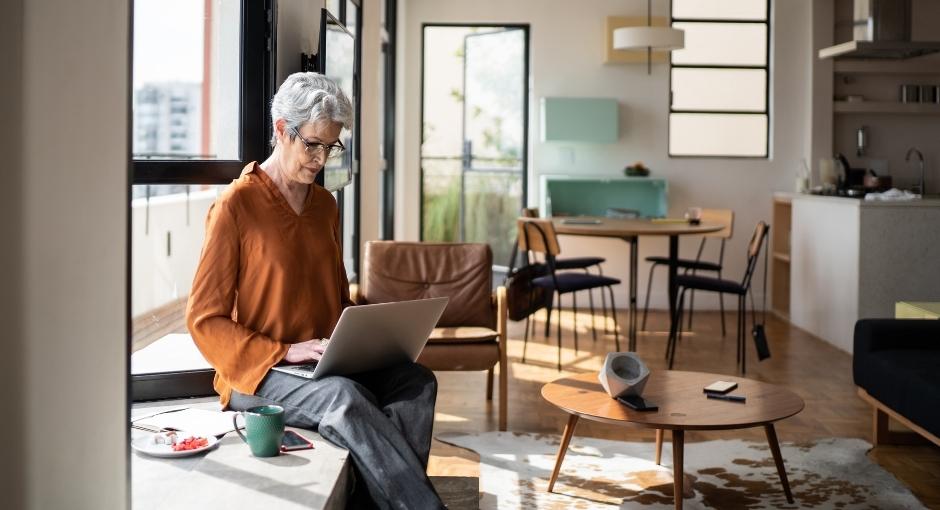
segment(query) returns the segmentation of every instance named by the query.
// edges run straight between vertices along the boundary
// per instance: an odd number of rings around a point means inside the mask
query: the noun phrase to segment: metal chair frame
[[[769,234],[770,226],[761,220],[757,225],[748,247],[748,257],[746,270],[741,283],[742,293],[738,295],[737,336],[737,364],[740,368],[742,374],[746,374],[746,299],[751,292],[751,281],[756,268],[757,262],[765,241]],[[679,294],[672,329],[667,345],[666,354],[669,369],[673,368],[675,356],[676,345],[682,333],[683,306],[686,292],[695,289],[680,284]]]
[[[524,237],[526,254],[531,256],[531,252],[538,252],[543,254],[553,282],[553,291],[557,300],[557,306],[558,314],[556,327],[558,348],[558,354],[557,369],[561,371],[561,297],[564,293],[559,288],[555,267],[555,256],[549,246],[557,246],[557,238],[552,234],[553,243],[549,242],[549,234],[537,223],[528,218],[520,218],[519,222],[525,222],[522,231]],[[620,351],[619,337],[614,296],[611,285],[606,285],[611,302],[611,308],[614,327],[616,350]],[[544,250],[533,249],[529,236],[529,227],[534,227],[540,236]],[[575,350],[578,351],[577,312],[577,301],[576,297],[577,291],[569,291],[572,295],[574,316],[575,320],[574,335]],[[529,333],[529,318],[527,317],[522,358],[524,363]],[[551,307],[548,307],[547,314],[545,337],[547,338],[550,332]],[[530,293],[530,308],[532,303]],[[592,314],[592,327],[594,322]],[[527,255],[527,261],[531,259]]]

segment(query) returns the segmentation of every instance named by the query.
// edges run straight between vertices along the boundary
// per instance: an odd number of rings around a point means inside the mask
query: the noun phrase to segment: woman
[[[340,131],[351,126],[352,106],[337,84],[317,73],[297,73],[289,76],[272,99],[273,153],[263,164],[252,162],[215,202],[208,213],[204,246],[191,291],[186,320],[196,345],[216,370],[214,385],[224,406],[237,410],[273,402],[284,407],[288,425],[317,430],[326,439],[349,450],[368,494],[358,488],[354,499],[365,497],[381,508],[443,508],[426,474],[437,387],[432,371],[412,363],[350,377],[327,377],[316,381],[269,370],[279,363],[301,363],[319,359],[325,347],[319,339],[329,337],[344,307],[352,305],[342,259],[338,207],[331,193],[313,182],[328,159],[341,153]]]

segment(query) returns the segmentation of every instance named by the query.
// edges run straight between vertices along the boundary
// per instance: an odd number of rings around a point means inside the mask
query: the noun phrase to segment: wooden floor
[[[851,356],[781,320],[768,317],[767,331],[773,358],[759,363],[749,342],[747,377],[789,387],[806,401],[804,412],[776,424],[780,442],[808,441],[828,437],[857,437],[871,441],[871,408],[857,396],[852,378]],[[598,370],[607,352],[615,350],[613,334],[601,335],[592,342],[589,314],[578,313],[579,351],[574,350],[573,314],[567,309],[562,316],[562,373],[556,370],[557,348],[554,319],[550,339],[545,340],[543,313],[537,317],[538,333],[528,346],[526,364],[521,363],[524,322],[510,323],[509,431],[561,434],[567,415],[540,399],[540,389],[543,384],[564,375]],[[438,372],[439,392],[434,434],[449,432],[478,432],[496,430],[496,406],[485,401],[485,372]],[[724,339],[720,332],[720,315],[716,312],[696,312],[693,332],[682,339],[677,348],[675,369],[735,374],[735,344],[733,328]],[[924,446],[878,447],[870,453],[871,458],[904,482],[927,507],[940,509],[940,448],[929,444]],[[653,441],[653,430],[613,426],[581,419],[576,435],[633,441]],[[637,352],[653,370],[665,368],[665,331],[640,333]],[[766,441],[762,428],[735,431],[687,432],[686,441],[735,438]],[[663,330],[667,328],[666,313],[651,313],[648,328]],[[726,321],[730,329],[735,323],[734,314],[729,314]],[[620,324],[626,323],[624,314],[619,314]]]

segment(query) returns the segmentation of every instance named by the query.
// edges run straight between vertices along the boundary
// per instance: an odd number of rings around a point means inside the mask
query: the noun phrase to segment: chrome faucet
[[[918,158],[919,162],[920,174],[920,179],[918,189],[918,193],[922,195],[922,196],[926,194],[925,185],[925,159],[921,151],[914,147],[911,147],[907,152],[905,159],[906,162],[910,162],[911,155],[915,153]]]

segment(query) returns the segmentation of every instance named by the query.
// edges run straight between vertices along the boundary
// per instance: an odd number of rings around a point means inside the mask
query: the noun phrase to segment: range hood
[[[903,59],[916,57],[940,51],[940,41],[911,41],[911,0],[855,0],[854,5],[853,32],[853,40],[818,50],[819,58]]]

